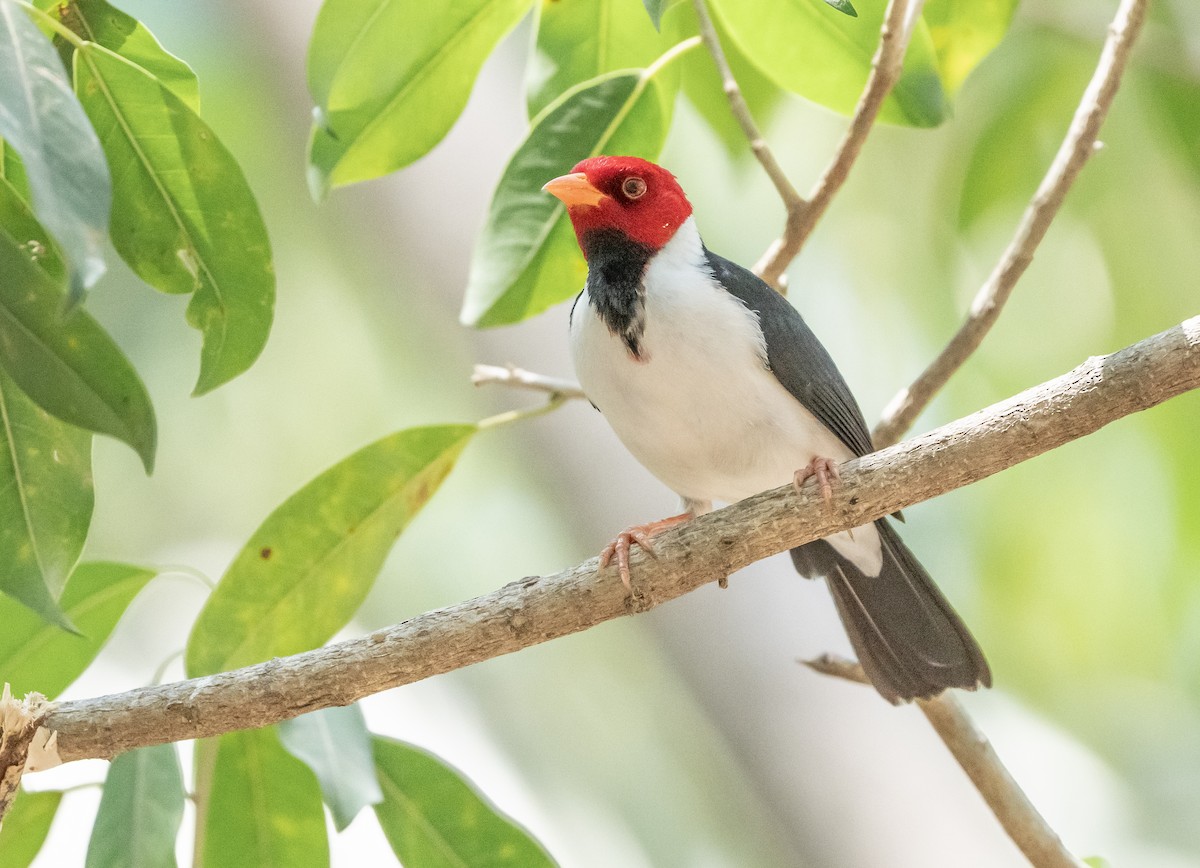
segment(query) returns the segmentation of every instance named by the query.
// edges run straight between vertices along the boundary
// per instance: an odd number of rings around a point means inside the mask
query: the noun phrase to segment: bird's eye
[[[641,177],[632,176],[627,178],[623,181],[621,189],[624,196],[631,200],[637,199],[646,193],[647,189],[646,183]]]

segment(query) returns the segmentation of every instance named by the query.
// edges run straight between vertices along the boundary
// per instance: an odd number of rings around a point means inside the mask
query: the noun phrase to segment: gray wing
[[[793,306],[783,297],[750,271],[706,250],[707,261],[716,279],[731,293],[757,314],[765,339],[769,366],[781,384],[806,408],[831,430],[859,457],[874,451],[870,435],[860,408],[830,356]]]

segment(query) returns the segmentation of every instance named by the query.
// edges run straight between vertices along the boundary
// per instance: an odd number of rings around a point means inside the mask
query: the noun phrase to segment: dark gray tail
[[[876,522],[883,548],[883,566],[879,576],[866,576],[823,539],[790,551],[797,570],[806,577],[825,576],[859,662],[879,693],[891,703],[935,696],[950,687],[973,689],[978,685],[991,686],[991,672],[980,648],[952,607],[885,518]]]

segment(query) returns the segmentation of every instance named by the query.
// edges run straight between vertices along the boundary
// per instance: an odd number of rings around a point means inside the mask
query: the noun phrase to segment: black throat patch
[[[603,229],[587,233],[582,240],[588,263],[587,292],[592,306],[613,335],[621,339],[635,361],[645,361],[641,342],[645,328],[645,292],[643,284],[644,273],[653,251],[617,230]]]

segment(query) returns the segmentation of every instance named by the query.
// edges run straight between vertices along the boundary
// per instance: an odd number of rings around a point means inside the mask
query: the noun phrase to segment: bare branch
[[[985,735],[977,728],[959,701],[948,693],[929,700],[917,699],[916,703],[971,781],[1008,835],[1035,868],[1086,868],[1086,864],[1073,855],[1027,797],[1003,764]],[[863,684],[870,684],[859,662],[827,653],[813,660],[801,661],[808,667],[819,673]]]
[[[729,100],[732,113],[746,136],[752,151],[773,183],[789,214],[808,205],[792,184],[775,158],[754,120],[749,108],[730,66],[707,8],[706,0],[693,0],[693,5],[698,21],[700,36],[712,58],[722,81],[723,89]]]
[[[509,386],[547,393],[554,397],[588,400],[578,383],[569,380],[550,377],[510,365],[504,367],[480,364],[476,364],[472,376],[472,383],[477,386],[492,384]]]
[[[1030,801],[1007,770],[983,733],[977,729],[957,698],[944,694],[934,699],[918,702],[919,707],[977,789],[1012,840],[1035,868],[1086,868],[1085,863],[1072,854]]]
[[[900,77],[905,53],[925,0],[890,0],[884,18],[879,44],[872,61],[871,71],[848,128],[832,159],[805,201],[797,207],[789,207],[783,235],[768,248],[752,270],[770,284],[780,288],[784,272],[799,252],[836,193],[842,186],[860,152],[886,98]]]
[[[1034,253],[1061,206],[1072,184],[1096,148],[1097,136],[1119,86],[1131,51],[1143,23],[1148,0],[1122,0],[1111,26],[1097,66],[1059,151],[1025,212],[1012,241],[974,299],[967,318],[945,348],[908,388],[901,390],[888,405],[873,435],[877,446],[886,446],[897,441],[954,373],[978,347],[999,316],[1016,283],[1033,259]]]
[[[348,704],[365,696],[483,661],[658,605],[770,555],[857,525],[979,480],[1200,385],[1200,316],[1164,332],[1108,356],[1092,358],[1067,374],[957,422],[843,465],[841,482],[827,507],[815,490],[797,495],[790,484],[690,521],[656,539],[656,559],[634,553],[638,595],[628,598],[612,570],[598,575],[596,558],[548,577],[528,577],[483,596],[425,614],[353,640],[213,676],[141,688],[126,693],[61,703],[46,715],[41,724],[56,733],[62,761],[111,756],[139,747],[267,725],[321,708]]]

